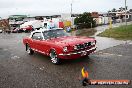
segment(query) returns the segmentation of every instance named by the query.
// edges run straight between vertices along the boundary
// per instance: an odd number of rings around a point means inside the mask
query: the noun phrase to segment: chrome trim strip
[[[34,51],[39,52],[45,54],[46,54],[46,53],[33,48],[31,49]]]
[[[64,53],[58,54],[61,56],[69,56],[75,54],[80,54],[84,52],[88,52],[97,48],[98,47],[92,47],[91,49],[80,51],[76,53],[62,54]]]

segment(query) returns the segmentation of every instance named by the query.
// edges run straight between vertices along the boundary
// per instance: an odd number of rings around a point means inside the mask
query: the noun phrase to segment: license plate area
[[[83,56],[87,55],[87,52],[85,51],[84,50],[81,54],[81,56]]]

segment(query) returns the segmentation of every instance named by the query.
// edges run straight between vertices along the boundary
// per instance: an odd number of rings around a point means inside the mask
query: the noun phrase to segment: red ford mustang
[[[76,36],[71,36],[68,34],[62,29],[43,29],[45,30],[41,30],[33,31],[30,36],[30,37],[25,38],[24,37],[23,42],[26,47],[26,50],[29,55],[32,55],[34,52],[35,51],[43,54],[46,55],[50,56],[52,63],[57,64],[61,63],[60,62],[60,59],[74,59],[84,56],[88,55],[96,50],[95,44],[96,46],[96,40],[93,38],[82,37]]]

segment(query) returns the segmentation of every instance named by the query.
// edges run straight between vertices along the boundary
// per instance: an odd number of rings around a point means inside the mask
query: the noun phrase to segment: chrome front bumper
[[[87,52],[94,50],[96,50],[97,47],[93,47],[90,49],[84,50],[76,52],[65,54],[62,53],[58,55],[62,56],[67,56],[79,54],[86,53],[87,55]]]

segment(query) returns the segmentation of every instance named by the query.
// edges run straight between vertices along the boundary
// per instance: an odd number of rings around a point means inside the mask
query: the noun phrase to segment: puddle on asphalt
[[[131,43],[128,44],[132,45],[132,41]]]
[[[97,48],[97,51],[101,50],[112,47],[122,44],[126,43],[124,42],[126,41],[111,39],[113,38],[100,37],[95,37],[95,38],[97,41],[97,46],[96,44]]]
[[[97,34],[102,32],[106,29],[107,29],[108,26],[106,24],[105,26],[101,26],[94,28],[98,31],[94,33],[93,34],[93,35],[89,37],[94,37],[97,41],[97,46],[96,44],[97,48],[97,51],[101,50],[115,46],[122,44],[123,44],[126,42],[122,40],[117,40],[112,38],[102,37],[97,36]],[[79,34],[79,33],[83,33],[80,31],[84,31],[80,29],[80,30],[75,31],[71,33],[71,35],[75,35],[75,36]],[[83,34],[83,36],[87,36],[89,34],[87,33],[86,33],[87,35]],[[87,32],[86,30],[85,28],[85,32]],[[132,42],[130,43],[128,44],[132,44]]]

